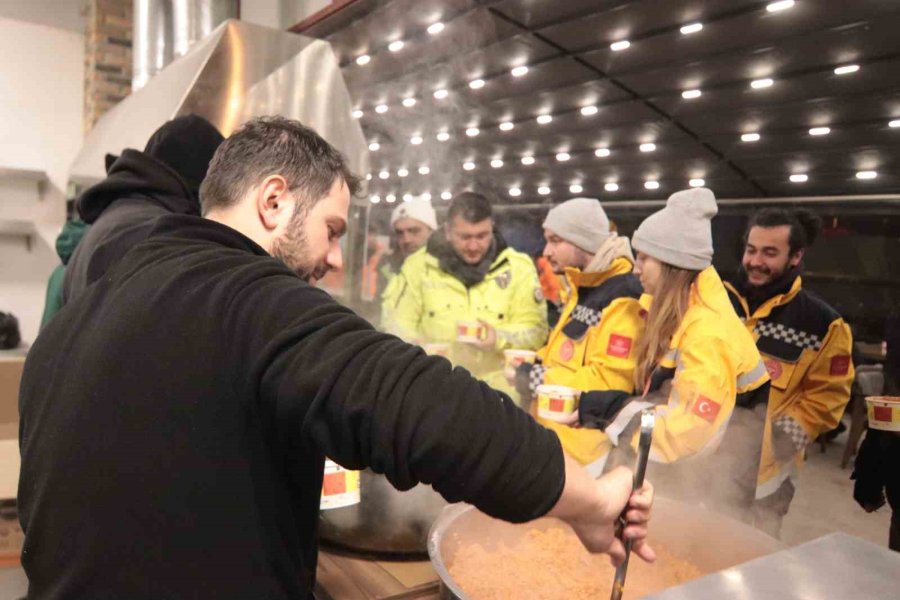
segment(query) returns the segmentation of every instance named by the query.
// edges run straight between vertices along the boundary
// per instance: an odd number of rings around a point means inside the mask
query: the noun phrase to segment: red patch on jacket
[[[632,345],[632,338],[611,333],[606,353],[610,356],[625,358],[629,356]]]
[[[711,423],[713,423],[721,409],[721,405],[704,396],[700,395],[694,404],[692,412],[696,415]]]
[[[835,356],[831,359],[830,368],[830,375],[835,376],[842,376],[848,374],[851,362],[851,357],[848,355],[838,355],[840,356]]]
[[[559,351],[560,359],[564,362],[568,362],[573,358],[574,354],[574,343],[570,340],[566,340],[561,346]]]

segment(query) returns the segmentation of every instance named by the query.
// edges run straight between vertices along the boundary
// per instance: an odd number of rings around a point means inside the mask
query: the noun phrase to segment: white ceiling
[[[87,0],[0,0],[0,17],[33,23],[80,33],[84,32],[84,12]]]

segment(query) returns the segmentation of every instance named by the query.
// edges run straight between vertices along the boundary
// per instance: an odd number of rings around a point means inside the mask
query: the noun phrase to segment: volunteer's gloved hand
[[[597,427],[604,431],[606,426],[613,421],[618,413],[632,398],[627,392],[619,390],[587,391],[581,394],[578,404],[579,408],[578,412],[579,422],[583,425]]]

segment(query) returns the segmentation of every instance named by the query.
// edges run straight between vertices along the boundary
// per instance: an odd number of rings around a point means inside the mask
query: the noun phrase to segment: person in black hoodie
[[[91,226],[79,244],[67,265],[63,288],[63,303],[68,302],[82,293],[86,287],[101,277],[132,247],[147,237],[156,218],[170,213],[192,215],[200,215],[199,189],[213,154],[224,139],[220,132],[206,120],[196,115],[187,115],[167,122],[152,135],[143,152],[127,148],[107,170],[107,177],[86,191],[77,202],[77,209],[82,220]]]
[[[21,387],[19,512],[25,536],[22,558],[32,600],[80,598],[253,599],[309,598],[315,581],[317,520],[325,455],[349,469],[372,468],[402,490],[428,482],[450,502],[468,501],[492,516],[522,522],[548,513],[570,522],[588,548],[623,559],[624,547],[614,536],[614,523],[627,505],[625,536],[635,538],[635,553],[652,561],[653,553],[644,543],[653,490],[632,491],[628,468],[595,481],[564,455],[557,438],[506,397],[441,359],[379,331],[312,284],[342,262],[339,240],[346,227],[350,198],[360,186],[339,153],[313,131],[294,121],[276,117],[251,120],[218,149],[201,189],[204,217],[174,214],[159,218],[150,234],[50,322],[27,357]]]

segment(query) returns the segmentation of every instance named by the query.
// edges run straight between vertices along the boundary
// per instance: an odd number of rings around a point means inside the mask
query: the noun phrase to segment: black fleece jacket
[[[18,500],[25,541],[22,561],[30,580],[29,598],[230,599],[308,598],[316,566],[316,528],[324,455],[349,468],[373,468],[403,490],[419,482],[429,483],[449,501],[467,501],[500,518],[519,522],[541,516],[556,503],[564,483],[563,453],[556,436],[536,423],[509,399],[450,363],[378,331],[324,292],[302,282],[287,267],[235,230],[199,217],[169,215],[158,220],[152,234],[117,263],[105,277],[63,308],[37,339],[27,358],[20,393],[22,467]]]

